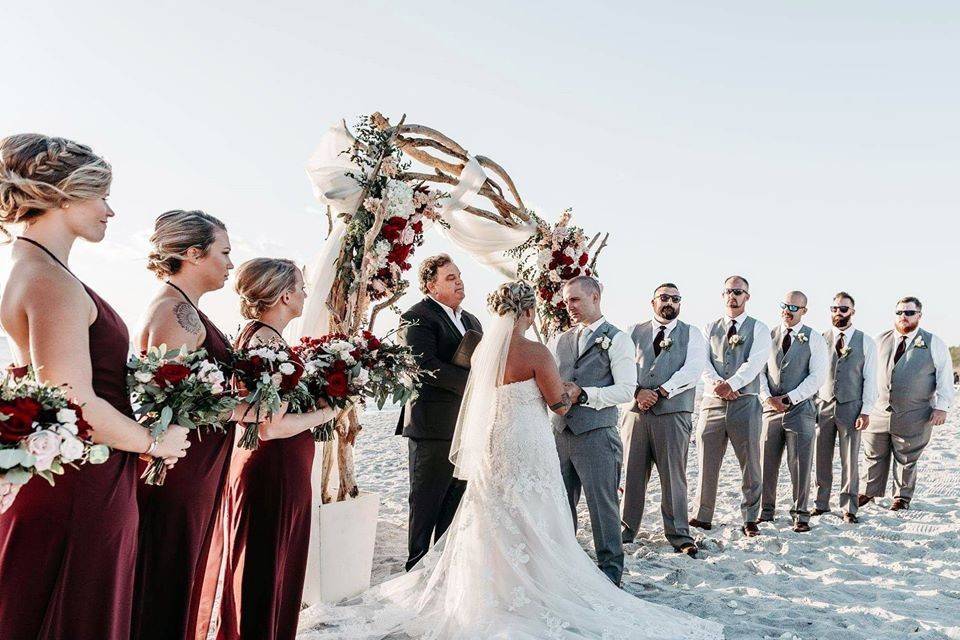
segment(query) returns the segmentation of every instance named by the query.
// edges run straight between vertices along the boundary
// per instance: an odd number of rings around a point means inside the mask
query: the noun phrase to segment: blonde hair
[[[205,255],[214,241],[218,229],[226,231],[226,226],[219,219],[200,210],[171,210],[162,214],[156,219],[154,231],[150,238],[153,249],[148,256],[147,268],[155,273],[158,278],[164,278],[179,272],[190,248],[197,248]]]
[[[535,307],[536,303],[536,297],[534,289],[530,284],[524,281],[513,281],[502,284],[492,293],[488,295],[487,300],[488,309],[493,313],[499,316],[513,315],[518,317],[526,311]]]
[[[50,209],[58,208],[71,201],[102,198],[108,193],[112,178],[111,165],[93,152],[89,147],[64,138],[29,133],[12,135],[0,140],[0,233],[10,236],[3,225],[28,222]]]
[[[264,312],[278,303],[283,294],[296,287],[296,274],[300,269],[293,260],[269,258],[256,258],[242,263],[237,271],[235,289],[241,299],[241,315],[247,319],[259,319]]]

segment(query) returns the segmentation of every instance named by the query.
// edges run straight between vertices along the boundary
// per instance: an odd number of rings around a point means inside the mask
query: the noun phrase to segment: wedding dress
[[[417,638],[444,640],[490,639],[533,640],[550,639],[722,639],[722,626],[670,608],[646,602],[613,585],[578,544],[562,479],[548,411],[535,379],[500,386],[487,374],[487,388],[468,388],[462,409],[474,412],[473,423],[454,443],[452,449],[458,477],[468,478],[467,490],[448,532],[411,572],[392,579],[366,592],[357,603],[334,607],[315,607],[304,611],[301,620],[300,640],[327,638]],[[502,376],[512,320],[487,332],[477,350],[482,362],[485,347],[495,376]],[[478,382],[477,362],[476,354],[470,383]]]

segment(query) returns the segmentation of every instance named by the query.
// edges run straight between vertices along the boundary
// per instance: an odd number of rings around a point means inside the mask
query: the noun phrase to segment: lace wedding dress
[[[414,570],[371,589],[355,605],[305,610],[301,622],[301,640],[328,638],[419,638],[445,640],[508,638],[512,640],[569,639],[722,639],[722,628],[719,624],[640,599],[614,586],[583,550],[577,541],[563,484],[547,408],[534,379],[496,387],[492,424],[485,431],[485,444],[454,521],[446,534]]]

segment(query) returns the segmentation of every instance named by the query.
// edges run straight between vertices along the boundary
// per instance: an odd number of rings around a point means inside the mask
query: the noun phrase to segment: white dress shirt
[[[462,315],[463,311],[462,307],[458,307],[457,311],[439,301],[431,295],[430,298],[442,308],[462,335],[466,335],[466,330],[462,320]]]
[[[936,369],[936,392],[932,408],[943,411],[948,411],[952,403],[956,392],[953,381],[953,370],[952,359],[947,346],[939,337],[931,333],[931,340],[928,346]],[[889,384],[891,371],[886,367],[886,363],[880,363],[883,370],[879,373],[880,378],[878,384]],[[906,351],[915,348],[915,342],[919,331],[919,327],[907,335]],[[902,336],[894,329],[894,354]]]
[[[863,339],[864,356],[862,405],[861,414],[870,414],[876,402],[878,396],[877,377],[877,351],[876,342],[864,332]],[[837,344],[842,334],[845,347],[849,347],[855,331],[854,325],[850,324],[843,330],[834,327],[834,344],[828,344],[828,367],[832,362],[832,358]],[[820,397],[825,400],[834,398],[833,389],[823,385],[819,393]]]
[[[637,384],[637,375],[633,340],[625,333],[621,331],[613,336],[608,353],[614,384],[607,387],[583,387],[588,399],[584,406],[598,410],[632,401]],[[578,355],[583,353],[598,338],[592,334],[605,322],[602,317],[586,327],[578,327]],[[550,347],[559,363],[557,348],[559,341],[558,337],[551,341]]]
[[[755,319],[753,342],[747,359],[727,381],[733,391],[738,391],[760,375],[768,359],[771,347],[770,329],[760,321]],[[704,395],[712,397],[717,397],[713,390],[716,382],[725,380],[719,374],[708,357],[707,363],[704,369],[702,377],[705,384]],[[738,332],[749,316],[744,313],[736,318],[725,317],[717,321],[721,323],[725,334],[729,329],[731,323],[735,321]],[[705,336],[710,336],[710,327],[715,323],[711,323],[704,331]]]
[[[808,374],[796,388],[786,394],[793,404],[797,404],[814,396],[823,385],[828,373],[828,349],[826,341],[820,333],[814,330],[809,335],[810,358]],[[766,375],[762,375],[760,379],[760,400],[765,403],[771,396]],[[801,322],[791,328],[781,324],[782,331],[791,330],[791,339],[795,341],[805,325]],[[771,340],[771,348],[780,348],[780,345],[773,345]]]
[[[689,329],[689,334],[686,357],[683,366],[679,369],[661,386],[667,394],[667,398],[671,398],[681,393],[695,387],[703,372],[707,362],[707,343],[699,328],[691,325]],[[665,324],[658,318],[654,316],[652,326],[654,338],[658,334],[661,326],[666,327],[664,338],[669,338],[677,325],[677,318]]]

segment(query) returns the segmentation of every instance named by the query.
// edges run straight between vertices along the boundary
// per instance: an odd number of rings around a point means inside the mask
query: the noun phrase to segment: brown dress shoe
[[[819,516],[821,515],[830,513],[830,509],[824,509],[816,508],[810,512],[811,517],[812,516]]]
[[[760,531],[758,526],[756,522],[746,522],[741,528],[742,533],[748,537],[754,537],[760,535]]]
[[[675,552],[680,553],[687,555],[692,558],[696,558],[699,548],[693,543],[685,543],[675,550]]]
[[[843,522],[853,524],[859,523],[859,520],[855,514],[847,512],[843,516]]]
[[[712,529],[712,523],[708,522],[701,521],[695,518],[689,520],[689,525],[695,527],[706,530]]]
[[[901,498],[896,498],[893,502],[890,508],[893,511],[905,510],[909,509],[909,502]]]
[[[857,499],[858,507],[862,507],[869,503],[873,500],[873,497],[868,496],[864,494],[859,494]]]
[[[800,533],[805,532],[809,532],[811,529],[808,523],[804,522],[798,522],[793,525],[792,531]]]
[[[761,515],[758,520],[758,522],[773,522],[774,519],[773,516],[769,516]]]

